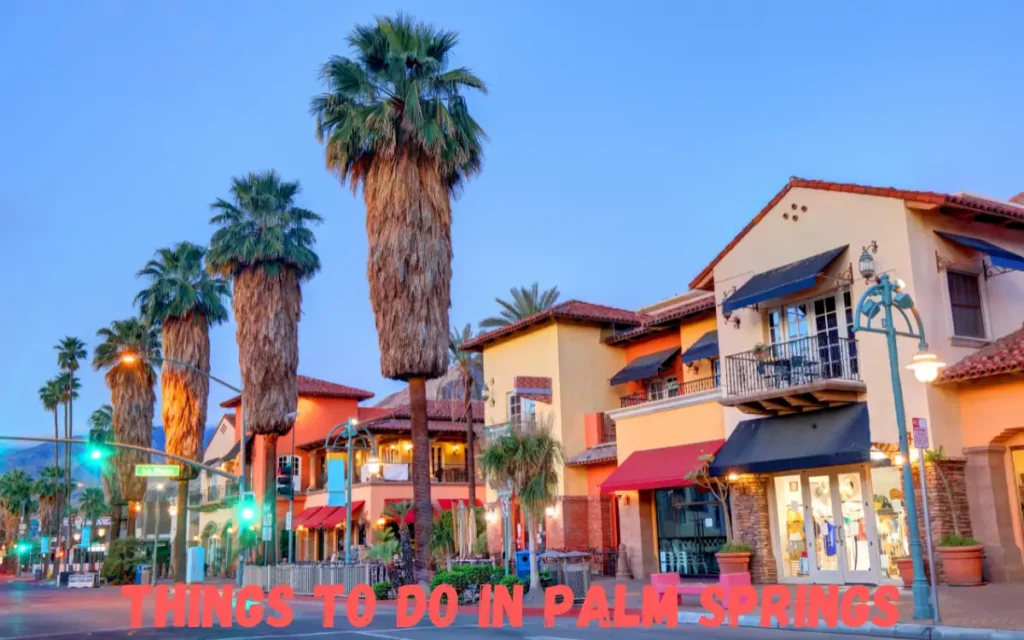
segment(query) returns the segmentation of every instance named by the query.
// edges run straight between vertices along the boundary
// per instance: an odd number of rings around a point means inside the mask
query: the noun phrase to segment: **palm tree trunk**
[[[429,568],[430,548],[433,520],[433,510],[431,500],[431,488],[429,471],[430,461],[430,447],[427,418],[426,379],[421,377],[409,379],[411,436],[413,447],[413,463],[412,467],[413,497],[416,549],[414,566],[417,581],[423,579],[423,573]]]
[[[475,451],[475,435],[472,411],[472,386],[473,380],[471,372],[467,368],[462,372],[464,391],[464,413],[466,424],[466,471],[468,479],[469,509],[471,517],[475,518],[476,486]],[[475,541],[470,541],[472,545]]]
[[[61,538],[60,533],[61,529],[60,524],[60,508],[58,502],[56,506],[56,524],[51,517],[51,533],[55,533],[53,543],[54,557],[57,558],[56,549],[60,549],[60,544]],[[54,418],[54,427],[55,441],[59,438],[59,431],[57,406],[54,406],[53,412]],[[55,468],[60,468],[59,453],[59,443],[55,442],[54,454]],[[58,561],[55,561],[55,568],[59,566]]]
[[[530,589],[531,593],[540,594],[540,580],[537,557],[536,527],[534,523],[533,510],[525,505],[523,510],[528,541],[530,572]]]
[[[74,374],[74,370],[69,370],[69,383],[70,387],[69,391],[68,400],[67,439],[73,438],[73,392],[75,379]],[[71,485],[71,466],[72,460],[71,449],[71,445],[67,444],[65,450],[66,462],[65,485],[66,489],[65,494],[69,507],[69,513],[72,504]],[[70,528],[69,536],[73,535]]]
[[[110,536],[109,541],[112,542],[120,537],[121,529],[122,507],[119,503],[111,506]]]
[[[261,530],[267,514],[270,514],[270,539],[264,543],[264,564],[276,564],[279,551],[278,536],[276,529],[276,517],[277,495],[276,485],[277,469],[277,448],[278,434],[268,434],[263,436],[264,440],[264,485],[263,504],[261,512],[261,520],[256,526]]]
[[[175,583],[184,583],[186,578],[187,550],[187,526],[188,516],[187,512],[188,500],[189,480],[178,480],[178,490],[176,506],[176,513],[175,534],[173,542],[173,555],[171,559]],[[190,469],[185,471],[190,474]]]
[[[137,512],[129,505],[126,521],[126,537],[135,537]]]

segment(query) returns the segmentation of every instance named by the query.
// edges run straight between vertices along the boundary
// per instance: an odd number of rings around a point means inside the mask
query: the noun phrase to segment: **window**
[[[979,278],[976,274],[966,273],[948,270],[947,275],[948,286],[954,333],[955,336],[978,338],[986,338],[982,308],[982,302]]]
[[[673,376],[651,379],[647,384],[647,400],[657,400],[679,396],[679,385],[677,377]]]
[[[857,344],[854,338],[855,336],[853,331],[854,323],[854,317],[851,292],[846,290],[843,294],[846,327],[847,331],[846,336],[851,339],[847,342],[847,353],[849,360],[850,372],[856,375],[859,371],[859,366],[857,350]]]
[[[292,463],[292,472],[293,478],[297,480],[300,476],[301,472],[301,459],[297,456],[282,455],[278,457],[278,469],[279,471],[284,467]],[[299,484],[296,481],[295,484]]]
[[[509,399],[508,414],[510,423],[519,424],[525,422],[531,422],[535,421],[536,415],[535,403],[532,399],[523,398],[517,394],[510,394]]]

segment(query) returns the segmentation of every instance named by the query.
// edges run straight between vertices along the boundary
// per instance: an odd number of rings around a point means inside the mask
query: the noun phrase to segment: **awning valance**
[[[682,350],[679,348],[673,348],[640,357],[634,360],[613,376],[610,382],[612,386],[632,381],[656,377],[664,366]]]
[[[328,529],[336,527],[345,522],[347,507],[334,507],[329,514],[319,520],[317,527],[319,528]],[[364,501],[353,501],[353,514],[363,506]]]
[[[713,358],[718,356],[718,336],[717,329],[706,333],[689,347],[682,355],[682,363],[689,364],[698,360],[703,359]]]
[[[1024,271],[1024,257],[1016,254],[984,240],[940,231],[935,233],[945,239],[988,255],[993,266],[1011,270]]]
[[[293,521],[293,526],[296,527],[302,526],[308,528],[311,521],[319,520],[323,514],[321,512],[329,508],[323,507],[310,507],[305,509],[296,515]]]
[[[762,302],[808,289],[815,285],[818,277],[849,245],[844,246],[755,275],[721,303],[723,312],[730,312]]]
[[[685,478],[689,472],[693,471],[701,455],[716,453],[723,444],[722,440],[709,441],[656,449],[635,451],[601,484],[601,492],[605,493],[678,487],[693,484]]]
[[[709,471],[713,476],[724,476],[730,473],[771,473],[811,468],[863,463],[870,460],[870,433],[867,403],[857,403],[840,407],[790,415],[741,421],[716,456]]]

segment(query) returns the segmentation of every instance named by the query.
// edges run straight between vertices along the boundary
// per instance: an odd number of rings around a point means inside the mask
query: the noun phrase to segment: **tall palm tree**
[[[60,458],[59,454],[60,446],[56,441],[60,438],[58,422],[58,406],[62,404],[63,398],[63,391],[57,379],[51,379],[46,382],[44,386],[40,388],[38,393],[45,410],[52,411],[54,422],[54,435],[55,439],[54,448],[54,467],[60,466]],[[59,548],[60,544],[60,537],[55,537],[56,546]],[[57,532],[59,535],[59,527]]]
[[[310,227],[321,222],[320,216],[295,204],[300,187],[298,182],[284,182],[274,170],[232,179],[231,200],[218,199],[210,206],[216,212],[210,222],[219,227],[212,237],[206,267],[213,274],[233,280],[233,308],[237,326],[236,333],[243,384],[242,402],[245,428],[263,436],[264,451],[263,512],[276,520],[276,446],[278,437],[291,429],[293,421],[289,416],[297,407],[298,328],[301,312],[301,283],[312,278],[320,270],[320,260],[314,250],[315,238]],[[267,542],[265,557],[274,560],[279,551],[276,522],[271,521],[273,539]]]
[[[382,375],[409,383],[412,440],[414,445],[413,476],[417,569],[427,568],[433,518],[430,499],[426,380],[443,374],[446,369],[451,270],[451,200],[458,195],[466,180],[481,171],[484,131],[470,115],[462,90],[486,91],[483,81],[465,67],[451,68],[451,54],[458,41],[457,34],[400,15],[379,18],[375,24],[355,27],[348,38],[354,57],[334,56],[324,65],[322,75],[327,91],[311,101],[311,112],[316,118],[316,138],[325,145],[326,166],[354,191],[363,186],[369,247],[367,273],[380,348]]]
[[[103,465],[101,470],[104,496],[111,509],[111,540],[116,539],[115,532],[119,535],[120,531],[120,524],[125,504],[120,488],[117,472],[117,467],[112,460],[108,463]],[[90,429],[90,442],[102,443],[115,441],[113,430],[113,406],[105,404],[91,414],[88,421]]]
[[[40,522],[40,528],[44,530],[56,528],[59,535],[62,530],[62,512],[60,507],[66,498],[66,476],[64,468],[58,464],[41,469],[39,478],[32,484],[32,491],[38,499]],[[57,558],[57,570],[59,573],[60,558],[58,553]],[[47,572],[47,567],[43,567],[44,576]]]
[[[106,369],[105,381],[111,393],[113,431],[118,442],[145,447],[151,447],[155,399],[154,389],[156,373],[153,363],[158,362],[160,351],[160,338],[157,330],[136,317],[112,322],[108,328],[100,329],[97,334],[101,341],[94,351],[93,366],[96,370]],[[146,479],[134,476],[135,465],[150,462],[150,454],[129,450],[118,450],[113,457],[123,496],[130,501],[139,501],[145,496]],[[129,508],[127,518],[128,537],[134,537],[136,511]],[[120,535],[120,524],[118,520],[112,523],[111,540]]]
[[[502,309],[498,316],[489,317],[480,322],[480,327],[484,329],[490,329],[502,327],[545,310],[555,305],[559,299],[560,293],[556,286],[540,292],[538,283],[534,282],[530,288],[522,287],[514,287],[510,289],[511,301],[496,298],[495,300]]]
[[[73,400],[78,399],[81,386],[80,380],[74,376],[71,371],[65,370],[58,374],[55,379],[57,388],[61,391],[61,402],[63,406],[64,428],[64,439],[72,438],[71,427],[71,416]],[[58,544],[62,535],[63,535],[61,525],[66,510],[70,516],[71,506],[65,503],[70,501],[71,491],[70,485],[71,467],[71,448],[69,444],[65,444],[64,448],[63,465],[65,480],[68,484],[61,493],[56,508],[56,520],[58,528]],[[60,562],[60,556],[58,556],[58,573]]]
[[[230,287],[224,278],[209,274],[204,267],[205,248],[188,242],[182,242],[172,247],[160,249],[137,275],[149,279],[149,285],[136,296],[135,301],[147,321],[161,328],[164,361],[161,374],[161,417],[166,436],[166,451],[170,454],[197,461],[201,458],[202,437],[206,421],[209,390],[210,352],[209,328],[229,319],[224,297],[230,295]],[[184,582],[187,551],[188,499],[188,485],[193,468],[180,464],[177,495],[176,530],[172,563],[175,581]]]
[[[476,448],[472,406],[473,399],[477,396],[479,382],[482,378],[482,355],[477,352],[468,352],[460,349],[460,345],[474,337],[472,326],[467,323],[461,331],[451,330],[449,338],[449,350],[450,366],[458,369],[462,385],[463,417],[466,424],[466,471],[468,479],[469,506],[471,510],[474,508],[476,496]],[[471,526],[474,530],[475,518],[470,518]]]
[[[57,353],[57,363],[62,372],[67,373],[67,395],[66,406],[67,410],[66,419],[65,437],[69,439],[73,437],[73,402],[77,397],[77,391],[80,387],[75,375],[82,361],[88,357],[86,345],[81,339],[71,336],[66,336],[55,345],[54,349]],[[71,465],[71,446],[65,446],[65,479],[70,484]],[[64,496],[66,500],[70,500],[71,491],[68,483]]]
[[[93,532],[95,532],[98,520],[109,512],[110,508],[107,503],[102,489],[95,487],[87,487],[79,497],[78,510],[83,519],[83,523],[89,522],[92,528]],[[90,555],[89,564],[92,571],[92,560]]]
[[[537,526],[542,520],[546,507],[552,504],[557,496],[560,469],[564,459],[561,443],[553,435],[549,425],[544,421],[528,421],[517,425],[512,425],[508,433],[486,447],[481,455],[481,465],[487,478],[496,486],[511,486],[514,494],[522,508],[528,534],[531,583],[531,592],[539,593],[540,581],[536,555],[536,540]]]

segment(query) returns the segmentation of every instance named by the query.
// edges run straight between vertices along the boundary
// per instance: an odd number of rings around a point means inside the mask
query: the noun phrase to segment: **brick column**
[[[773,584],[778,582],[777,567],[771,541],[768,493],[771,479],[764,476],[748,476],[731,483],[730,498],[733,534],[735,541],[748,543],[753,549],[750,568],[752,582],[756,584]]]
[[[970,514],[965,471],[965,461],[961,459],[947,459],[934,463],[925,463],[925,475],[933,549],[936,557],[937,582],[941,583],[945,582],[945,572],[936,549],[943,536],[954,533],[954,513],[962,536],[973,536]],[[911,464],[914,481],[914,496],[917,506],[918,524],[923,543],[925,534],[923,506],[920,487],[920,461]],[[949,485],[954,503],[950,506],[945,487],[936,469],[936,463],[940,466]],[[927,554],[927,548],[922,544],[922,552]]]
[[[655,543],[653,491],[627,492],[619,504],[619,521],[621,541],[626,548],[628,565],[634,579],[644,581],[652,574],[659,571],[656,542]]]
[[[613,544],[612,525],[612,497],[607,495],[590,495],[588,499],[588,516],[587,516],[589,547],[595,549],[611,548]]]
[[[551,516],[545,516],[545,524],[547,537],[546,544],[549,549],[565,551],[584,551],[590,549],[590,530],[588,526],[588,521],[590,514],[590,496],[560,496],[555,507],[555,514]]]
[[[1007,482],[1006,447],[998,445],[965,448],[966,463],[965,473],[971,524],[974,537],[985,545],[985,554],[983,562],[983,573],[985,581],[998,582],[1024,579],[1024,565],[1020,548],[1016,545],[1012,519],[1016,510],[1017,495],[1011,495]]]

